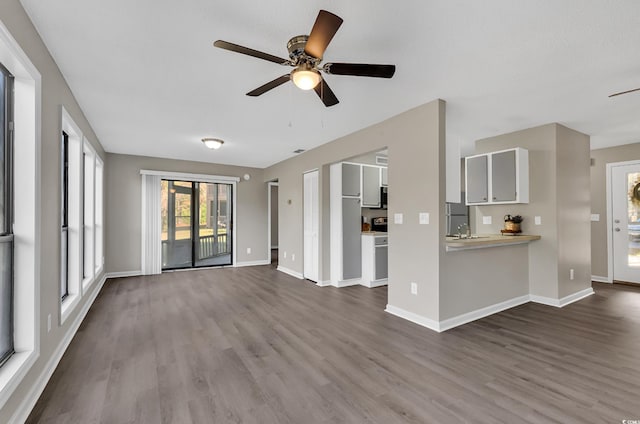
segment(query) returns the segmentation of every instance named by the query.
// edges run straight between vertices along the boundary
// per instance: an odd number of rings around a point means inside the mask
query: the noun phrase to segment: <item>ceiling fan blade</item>
[[[279,86],[289,81],[290,79],[290,74],[286,74],[273,80],[247,93],[247,96],[252,96],[254,97],[259,96],[270,90]]]
[[[323,70],[329,74],[340,75],[363,76],[367,77],[390,78],[395,74],[395,65],[364,64],[348,63],[328,63],[324,65]]]
[[[640,88],[636,88],[636,89],[629,90],[612,94],[608,96],[609,98],[617,96],[634,92],[639,91],[640,91]]]
[[[320,83],[317,84],[314,90],[323,102],[326,107],[333,106],[339,103],[339,101],[333,92],[324,79],[321,79]]]
[[[325,10],[320,10],[305,46],[305,53],[308,55],[318,59],[321,59],[328,45],[343,22],[343,19]]]
[[[216,40],[213,45],[216,47],[250,56],[269,61],[283,65],[291,64],[289,60],[272,55],[249,48],[228,42],[221,40]]]

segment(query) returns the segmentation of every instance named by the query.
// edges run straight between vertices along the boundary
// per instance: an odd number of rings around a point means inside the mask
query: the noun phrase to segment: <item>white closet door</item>
[[[315,282],[319,281],[319,185],[318,181],[319,173],[318,170],[304,173],[304,202],[303,206],[304,244],[304,255],[303,274],[305,278]]]

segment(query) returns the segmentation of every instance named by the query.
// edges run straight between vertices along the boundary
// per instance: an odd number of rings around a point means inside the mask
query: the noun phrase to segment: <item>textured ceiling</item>
[[[296,148],[310,149],[439,97],[447,101],[447,135],[461,142],[463,154],[470,153],[473,140],[556,121],[592,136],[592,149],[640,141],[640,92],[609,99],[612,92],[640,87],[640,2],[633,0],[587,0],[383,1],[379,0],[305,1],[135,0],[21,0],[107,152],[111,152],[264,167],[292,156]],[[276,64],[214,48],[211,43],[219,38],[286,58],[286,43],[293,35],[308,34],[320,8],[341,16],[345,21],[325,53],[325,61],[397,64],[396,74],[392,80],[330,75],[325,77],[341,103],[326,109],[313,92],[302,92],[289,83],[255,99],[244,94],[289,70]],[[207,150],[199,140],[205,136],[223,138],[226,144],[218,151]]]

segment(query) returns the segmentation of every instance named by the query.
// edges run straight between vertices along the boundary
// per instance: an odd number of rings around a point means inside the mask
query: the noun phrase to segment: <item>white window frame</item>
[[[95,279],[95,220],[95,176],[96,160],[97,154],[87,139],[85,137],[83,145],[83,206],[83,210],[84,214],[82,222],[83,227],[82,238],[83,242],[82,247],[82,287],[85,292]]]
[[[40,175],[41,127],[41,75],[0,20],[0,61],[14,76],[14,182],[19,184],[20,190],[15,190],[14,197],[14,284],[14,353],[0,369],[0,409],[2,408],[37,360],[40,353],[40,217],[41,179]]]
[[[69,144],[69,165],[68,236],[68,295],[60,301],[60,325],[63,325],[80,302],[82,295],[82,255],[83,239],[81,219],[83,197],[82,188],[82,172],[83,136],[79,127],[65,108],[61,105],[61,124],[60,137],[64,131],[68,136]],[[63,254],[61,250],[60,263],[62,269]]]
[[[95,201],[94,205],[95,217],[94,233],[95,241],[95,253],[94,257],[95,273],[95,277],[102,273],[104,266],[104,164],[100,157],[96,155],[95,160]]]

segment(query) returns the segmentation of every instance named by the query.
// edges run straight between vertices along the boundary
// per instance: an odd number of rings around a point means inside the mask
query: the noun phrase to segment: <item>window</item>
[[[103,170],[103,164],[88,140],[84,138],[83,153],[83,175],[82,179],[83,189],[83,210],[82,214],[83,240],[83,289],[94,281],[96,276],[102,271],[103,257]]]
[[[82,200],[83,186],[83,170],[84,172],[82,133],[64,107],[62,107],[61,125],[62,129],[60,150],[61,164],[61,216],[60,293],[61,310],[60,323],[64,323],[79,302],[81,295],[83,276],[83,222],[84,212]]]
[[[83,177],[82,181],[83,187],[83,211],[82,215],[83,223],[83,284],[87,284],[93,279],[95,270],[94,265],[94,204],[95,200],[94,196],[95,192],[94,181],[95,155],[88,142],[85,139],[83,150]]]
[[[68,295],[69,290],[69,198],[69,137],[67,133],[62,131],[62,150],[61,166],[62,172],[61,177],[62,197],[61,201],[62,205],[61,218],[61,267],[60,290],[60,297],[63,301]]]
[[[12,258],[10,263],[12,274],[12,300],[8,307],[0,303],[0,328],[8,328],[14,337],[3,339],[13,345],[13,351],[0,368],[0,409],[6,404],[36,362],[40,352],[38,340],[40,319],[39,310],[40,288],[40,257],[39,250],[41,235],[38,230],[41,192],[40,165],[40,118],[42,91],[42,77],[4,25],[0,21],[0,60],[7,68],[2,70],[3,86],[0,96],[3,109],[2,116],[6,119],[7,111],[11,111],[14,131],[10,132],[10,152],[5,149],[7,119],[1,124],[3,141],[2,145],[3,171],[6,165],[11,166],[11,173],[3,174],[0,186],[11,190],[11,197],[3,198],[1,208],[3,212],[2,222],[13,224],[3,229],[5,236],[12,233],[18,242],[12,244]],[[19,190],[13,190],[7,175],[15,182],[19,182]],[[0,255],[0,271],[6,262],[6,255]],[[2,317],[10,317],[13,326],[8,326]],[[7,84],[6,76],[10,74],[16,77]],[[4,293],[0,293],[0,301],[7,299]],[[8,102],[5,93],[12,97]],[[13,94],[8,85],[13,85]],[[11,220],[5,213],[11,213]]]
[[[13,98],[13,77],[5,67],[0,64],[0,366],[14,353],[13,332],[13,233],[12,226],[13,222],[12,173]]]
[[[95,223],[94,227],[95,245],[95,275],[98,275],[102,271],[103,267],[103,198],[104,194],[103,185],[103,179],[104,167],[103,163],[98,156],[96,156],[95,163]]]

